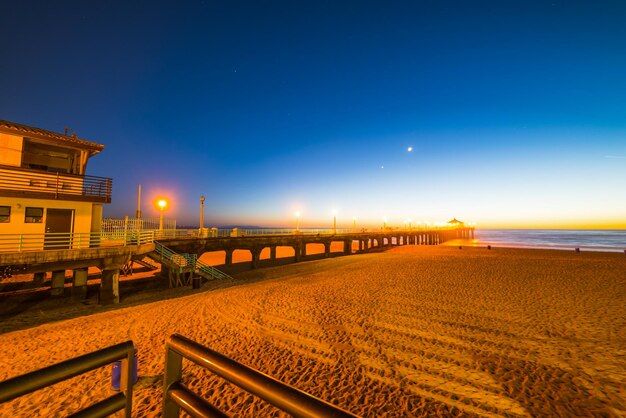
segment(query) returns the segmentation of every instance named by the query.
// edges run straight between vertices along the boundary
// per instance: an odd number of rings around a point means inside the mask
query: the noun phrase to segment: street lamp
[[[159,230],[163,230],[163,213],[164,209],[167,205],[167,201],[163,199],[160,199],[157,203],[157,204],[160,209],[160,217]]]
[[[353,232],[357,232],[356,222],[356,218],[354,215],[353,217]]]
[[[387,216],[383,217],[383,223],[384,221],[383,227],[383,231],[386,231],[387,227],[387,217],[385,217]]]
[[[336,229],[337,229],[336,225],[336,221],[337,209],[333,210],[333,234],[337,235],[336,234]]]
[[[203,237],[203,233],[204,215],[204,204],[205,198],[206,197],[202,196],[200,198],[200,232],[199,230],[200,237]]]
[[[409,226],[409,230],[412,230],[412,220],[410,217],[408,220]]]
[[[301,213],[298,211],[295,212],[296,222],[296,233],[298,233],[300,229],[300,219]]]

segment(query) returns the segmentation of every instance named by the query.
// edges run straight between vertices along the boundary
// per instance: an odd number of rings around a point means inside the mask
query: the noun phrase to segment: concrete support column
[[[227,265],[231,265],[232,263],[233,250],[232,249],[229,249],[225,250],[225,264]]]
[[[260,259],[260,256],[262,249],[254,248],[250,250],[252,257],[252,269],[254,269],[258,268]]]
[[[46,276],[46,272],[39,272],[34,274],[34,278],[33,281],[35,286],[38,287],[42,286]]]
[[[307,256],[307,253],[306,242],[302,242],[300,247],[301,253],[301,257],[303,258]]]
[[[275,260],[277,257],[277,250],[276,246],[272,246],[271,248],[270,246],[270,259]]]
[[[301,244],[297,244],[293,246],[295,258],[295,262],[299,262],[301,260],[302,254]],[[305,249],[304,251],[306,251]]]
[[[58,270],[52,272],[52,277],[51,296],[62,296],[64,292],[65,276],[65,270]]]
[[[345,240],[344,243],[344,251],[345,255],[348,255],[352,254],[352,240]]]
[[[72,296],[75,300],[84,300],[87,295],[87,286],[88,272],[88,268],[81,268],[73,270]]]
[[[102,271],[102,276],[100,289],[99,296],[99,303],[102,305],[115,304],[119,304],[119,268],[110,268]]]
[[[329,241],[328,243],[324,243],[325,251],[325,257],[329,257],[330,256],[330,252],[331,244]]]

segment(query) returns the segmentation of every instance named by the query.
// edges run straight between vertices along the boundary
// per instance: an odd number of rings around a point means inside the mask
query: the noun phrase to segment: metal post
[[[205,198],[206,197],[202,196],[200,198],[200,228],[199,233],[200,237],[203,237],[203,233],[204,215],[204,204]]]
[[[298,233],[300,229],[300,213],[298,210],[295,214],[296,218],[296,233]]]
[[[128,351],[126,359],[122,361],[122,365],[121,372],[120,376],[124,376],[125,371],[126,378],[125,387],[119,388],[125,392],[126,399],[129,399],[130,401],[126,403],[125,412],[127,417],[132,417],[132,403],[133,381],[134,359],[136,351],[133,344],[133,349]]]
[[[163,405],[163,418],[179,418],[180,407],[167,396],[167,392],[172,385],[181,379],[182,375],[182,361],[183,355],[173,350],[166,345],[166,354],[165,367]]]
[[[127,244],[128,225],[128,216],[125,216],[124,223],[124,246],[128,245]]]
[[[138,187],[138,192],[137,209],[136,216],[137,220],[140,220],[141,218],[141,184],[139,184]]]

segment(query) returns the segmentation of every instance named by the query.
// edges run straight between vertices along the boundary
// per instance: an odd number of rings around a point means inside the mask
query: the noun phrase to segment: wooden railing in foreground
[[[127,418],[131,418],[132,408],[132,400],[133,374],[135,349],[131,340],[123,343],[118,344],[26,374],[4,381],[0,383],[0,403],[5,402],[73,377],[110,364],[122,359],[122,372],[120,376],[126,378],[122,385],[123,391],[90,406],[83,410],[72,415],[74,417],[104,417],[123,409]]]
[[[224,379],[261,398],[295,417],[354,417],[356,416],[333,405],[281,382],[256,370],[241,364],[219,353],[201,345],[180,335],[176,334],[170,337],[166,344],[166,355],[164,389],[163,418],[170,418],[178,417],[181,409],[195,417],[223,417],[227,416],[212,405],[192,392],[181,383],[183,357],[209,370]]]

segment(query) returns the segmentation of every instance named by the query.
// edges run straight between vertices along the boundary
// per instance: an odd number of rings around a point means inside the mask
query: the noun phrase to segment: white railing
[[[234,228],[230,229],[205,228],[202,230],[198,229],[171,229],[133,230],[127,229],[107,231],[92,233],[59,233],[37,234],[0,234],[0,252],[13,252],[91,248],[134,245],[151,243],[156,240],[179,239],[274,236],[285,235],[323,235],[348,234],[354,233],[353,229],[273,229],[265,228],[243,229]],[[424,232],[432,230],[457,229],[439,227],[428,229],[386,230],[385,233],[395,233],[399,232],[414,233]],[[372,231],[364,233],[376,233],[380,231]]]
[[[118,219],[108,218],[104,218],[101,222],[101,230],[108,232],[131,231],[160,230],[160,218],[143,218],[139,219],[133,218]],[[163,229],[170,230],[176,229],[176,219],[163,218]]]
[[[108,232],[86,233],[58,233],[36,234],[0,234],[0,252],[17,252],[51,250],[78,249],[132,245],[154,242],[155,237],[154,231],[142,231],[138,233],[135,231],[127,232],[123,232],[112,233]]]

